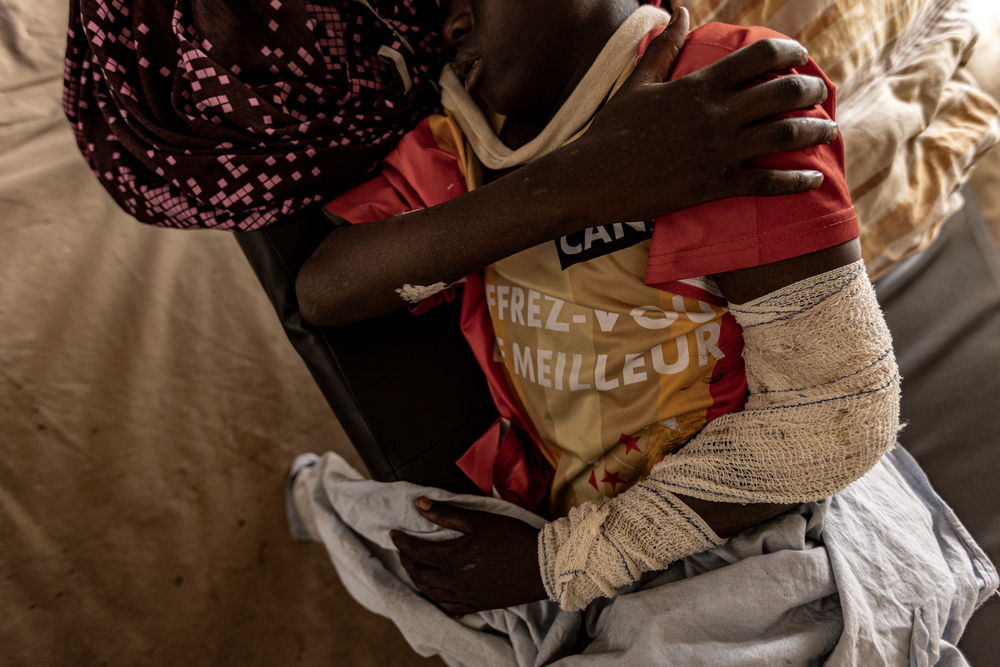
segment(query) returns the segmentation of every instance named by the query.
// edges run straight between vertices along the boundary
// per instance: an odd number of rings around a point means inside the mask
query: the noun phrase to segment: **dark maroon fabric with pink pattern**
[[[330,0],[321,3],[298,0],[71,0],[63,106],[85,158],[117,203],[142,222],[177,228],[256,229],[320,200],[328,199],[364,179],[397,140],[439,104],[434,85],[443,59],[437,31],[441,18],[438,0]]]

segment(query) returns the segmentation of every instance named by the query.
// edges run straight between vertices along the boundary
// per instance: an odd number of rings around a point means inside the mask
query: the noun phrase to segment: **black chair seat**
[[[408,481],[458,492],[478,493],[477,489],[453,463],[495,421],[497,414],[481,372],[458,327],[459,305],[456,301],[416,317],[404,309],[381,318],[339,327],[316,327],[302,319],[295,293],[295,280],[298,270],[333,228],[316,206],[285,220],[254,232],[236,232],[237,240],[275,308],[287,336],[307,366],[374,479],[382,481]]]

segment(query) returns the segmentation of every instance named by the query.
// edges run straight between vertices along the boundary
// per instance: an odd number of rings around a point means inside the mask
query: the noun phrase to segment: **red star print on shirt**
[[[627,455],[632,451],[641,452],[641,450],[637,444],[640,439],[639,436],[632,437],[627,434],[623,433],[620,437],[618,444],[626,444],[625,454]]]
[[[618,483],[623,485],[624,481],[617,472],[609,472],[606,467],[601,482],[612,486],[612,492],[616,492]]]
[[[597,482],[595,470],[592,470],[589,477],[588,482],[591,486],[597,490],[600,490]]]

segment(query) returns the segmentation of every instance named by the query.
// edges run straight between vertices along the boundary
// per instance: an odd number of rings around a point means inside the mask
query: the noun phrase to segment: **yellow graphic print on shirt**
[[[508,378],[545,446],[543,452],[555,469],[551,500],[553,515],[565,514],[574,505],[619,493],[642,477],[663,455],[681,446],[706,424],[706,413],[720,398],[713,397],[712,384],[717,362],[725,357],[720,345],[726,308],[713,304],[709,280],[687,293],[704,293],[704,300],[649,287],[643,281],[652,223],[639,222],[600,226],[532,248],[495,263],[484,271],[486,299]],[[726,397],[741,404],[742,397]]]

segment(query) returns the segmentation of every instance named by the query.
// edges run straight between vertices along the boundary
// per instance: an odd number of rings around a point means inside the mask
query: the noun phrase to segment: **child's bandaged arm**
[[[580,505],[567,516],[545,526],[539,537],[539,559],[543,581],[550,598],[570,610],[582,608],[597,597],[613,595],[619,588],[635,582],[645,572],[666,568],[671,562],[723,543],[722,538],[773,517],[786,506],[828,497],[864,474],[894,442],[899,423],[899,379],[888,332],[862,264],[857,258],[857,241],[808,255],[716,277],[742,330],[749,395],[745,410],[718,417],[680,450],[661,461],[643,481],[611,500]]]
[[[858,261],[858,246],[855,241],[835,247],[763,266],[728,272],[714,276],[715,281],[729,304],[743,304],[812,275],[825,272]],[[706,521],[720,537],[727,538],[770,519],[796,506],[796,503],[757,503],[753,504],[714,502],[677,493],[680,499]]]
[[[545,528],[538,543],[542,574],[549,595],[568,608],[578,608],[629,583],[645,571],[664,568],[674,561],[722,542],[720,535],[730,535],[775,515],[785,506],[830,496],[864,474],[894,442],[898,424],[898,376],[888,331],[857,253],[858,228],[844,173],[843,142],[839,140],[804,151],[791,151],[756,161],[757,168],[814,169],[824,174],[822,187],[796,197],[738,198],[687,209],[656,221],[647,264],[646,283],[671,289],[687,278],[713,274],[744,334],[744,358],[749,394],[745,409],[714,419],[682,449],[660,462],[646,479],[603,505],[586,504]],[[707,24],[690,36],[672,76],[681,76],[717,60],[724,54],[775,34],[763,28]],[[829,95],[823,103],[801,113],[820,118],[835,118],[836,90],[828,83]],[[794,71],[826,78],[812,61]]]

